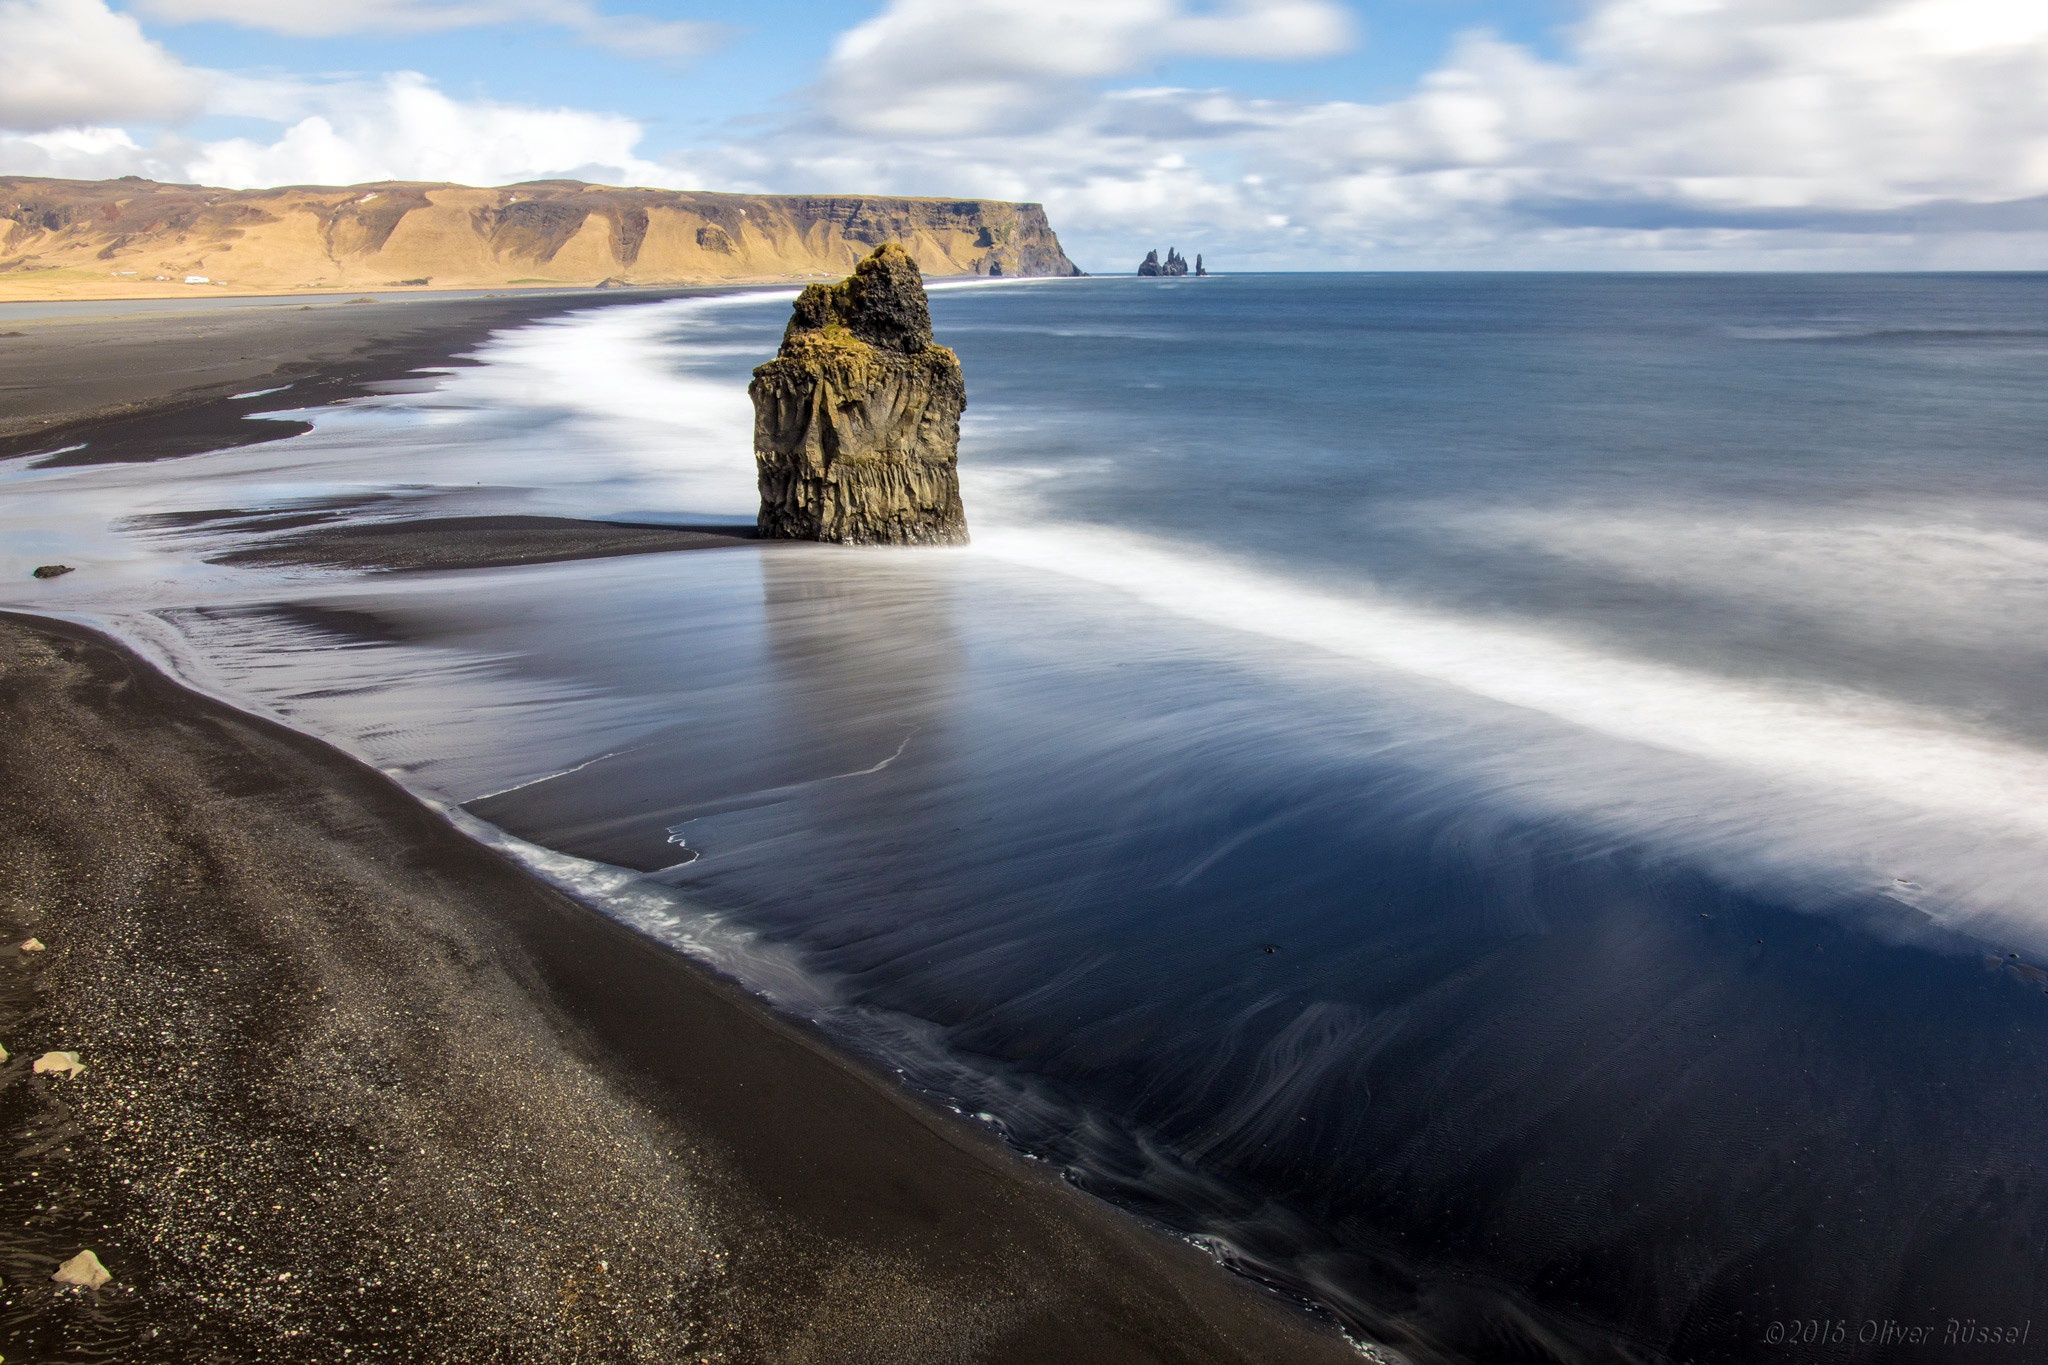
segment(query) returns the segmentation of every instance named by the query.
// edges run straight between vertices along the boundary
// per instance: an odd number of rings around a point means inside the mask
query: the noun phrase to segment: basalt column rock
[[[964,544],[968,537],[957,477],[958,422],[966,404],[964,379],[955,354],[933,342],[927,299],[917,267],[903,247],[890,243],[877,248],[846,281],[807,287],[797,301],[777,358],[756,369],[750,390],[755,406],[755,449],[761,502],[758,524],[761,537],[857,544]]]

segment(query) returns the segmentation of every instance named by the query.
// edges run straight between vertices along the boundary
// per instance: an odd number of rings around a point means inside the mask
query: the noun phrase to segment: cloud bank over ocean
[[[1084,264],[1120,269],[1131,243],[1177,235],[1240,267],[1988,267],[2048,266],[2048,9],[1996,0],[1587,0],[1549,42],[1520,41],[1475,23],[1398,88],[1365,98],[1261,90],[1258,72],[1315,66],[1371,47],[1387,12],[1322,0],[890,0],[840,31],[791,42],[770,102],[739,117],[703,118],[678,137],[674,117],[752,19],[609,13],[581,0],[506,0],[337,7],[227,0],[150,0],[128,12],[98,0],[0,0],[0,171],[82,177],[134,174],[235,186],[402,178],[494,183],[556,175],[672,188],[951,194],[1042,200]],[[366,34],[519,34],[665,72],[659,101],[622,87],[616,105],[561,105],[506,98],[413,68],[310,74],[191,62],[169,41],[195,25],[287,35],[310,57],[332,40],[360,59]]]

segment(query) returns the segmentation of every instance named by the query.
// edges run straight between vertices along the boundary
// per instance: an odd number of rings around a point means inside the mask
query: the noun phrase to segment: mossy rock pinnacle
[[[953,352],[933,342],[927,298],[917,266],[902,246],[881,245],[840,284],[809,286],[797,301],[777,358],[756,369],[750,391],[756,408],[755,449],[761,499],[758,530],[764,538],[800,539],[852,544],[947,544],[968,540],[957,475],[958,422],[966,404],[964,380]]]

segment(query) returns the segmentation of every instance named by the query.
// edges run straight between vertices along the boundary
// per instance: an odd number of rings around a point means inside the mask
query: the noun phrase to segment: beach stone
[[[50,579],[74,572],[73,566],[58,564],[50,564],[36,567],[32,572],[32,576],[37,579]]]
[[[19,951],[27,953],[40,952],[45,950],[46,946],[37,938],[31,937],[19,945]]]
[[[36,1074],[63,1074],[72,1079],[84,1074],[87,1069],[76,1051],[50,1050],[39,1057],[32,1067]]]
[[[838,285],[810,285],[797,300],[777,358],[756,369],[749,391],[755,406],[755,449],[760,498],[759,536],[851,544],[960,544],[969,539],[957,475],[958,426],[967,399],[958,357],[933,340],[927,297],[917,265],[901,245],[881,245]]]
[[[76,1255],[60,1265],[52,1277],[53,1281],[89,1289],[98,1289],[114,1278],[91,1249],[83,1249]]]

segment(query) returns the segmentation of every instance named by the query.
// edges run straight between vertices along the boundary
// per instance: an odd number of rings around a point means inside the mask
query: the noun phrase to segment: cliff
[[[957,477],[957,440],[967,394],[957,357],[933,341],[927,301],[917,266],[902,246],[883,244],[837,285],[810,285],[797,300],[777,358],[756,369],[750,389],[756,412],[755,449],[761,500],[758,531],[762,537],[860,544],[963,544],[968,537]]]
[[[100,182],[0,176],[0,300],[447,288],[753,282],[840,276],[882,241],[900,242],[927,275],[1077,276],[1040,206],[996,201],[852,196],[761,196],[614,188],[569,181],[534,182],[490,189],[420,182],[234,191],[129,179]]]

